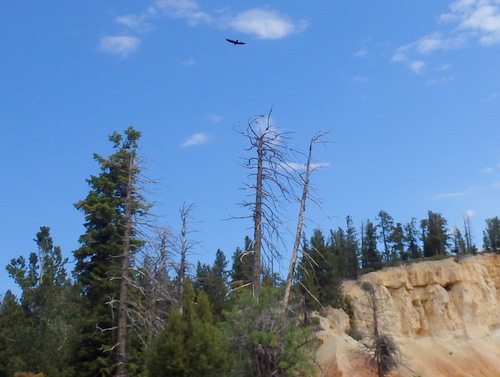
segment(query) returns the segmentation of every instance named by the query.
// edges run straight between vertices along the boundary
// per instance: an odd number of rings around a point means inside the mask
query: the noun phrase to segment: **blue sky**
[[[329,166],[313,174],[313,183],[327,216],[313,206],[308,206],[308,234],[317,226],[325,231],[345,226],[345,216],[351,215],[356,225],[385,209],[398,223],[426,217],[428,209],[442,214],[451,226],[461,227],[463,215],[470,213],[475,243],[481,248],[485,219],[500,215],[500,69],[500,2],[491,0],[423,1],[321,1],[312,6],[307,2],[205,1],[184,0],[59,2],[48,0],[35,5],[28,2],[4,2],[0,19],[0,102],[1,146],[0,293],[15,286],[3,268],[13,258],[37,250],[33,239],[41,226],[49,226],[55,242],[70,259],[83,231],[83,216],[72,205],[88,194],[87,178],[99,170],[91,154],[108,155],[112,152],[107,136],[131,125],[142,132],[141,151],[148,161],[145,174],[160,181],[149,198],[162,204],[154,208],[162,223],[179,231],[179,208],[184,203],[196,203],[193,238],[200,242],[189,259],[211,263],[218,247],[230,257],[249,232],[250,222],[224,219],[247,214],[236,204],[244,199],[248,172],[241,165],[248,142],[234,129],[245,128],[250,117],[272,111],[272,122],[280,129],[292,133],[291,146],[305,151],[312,136],[320,130],[332,130],[328,147],[316,149],[315,161]],[[286,212],[292,230],[299,206],[291,205]],[[248,44],[239,47],[226,43],[225,38],[240,39]]]

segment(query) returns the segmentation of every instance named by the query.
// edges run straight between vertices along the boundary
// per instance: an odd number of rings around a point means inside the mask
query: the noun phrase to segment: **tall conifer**
[[[135,277],[130,274],[130,262],[139,245],[135,220],[146,215],[148,208],[138,186],[140,170],[137,153],[138,147],[137,142],[141,134],[130,126],[125,132],[125,137],[115,132],[109,137],[115,151],[108,159],[94,153],[94,158],[100,164],[101,173],[87,180],[91,189],[86,199],[79,201],[75,206],[85,214],[85,224],[86,231],[80,238],[81,247],[74,252],[76,262],[75,275],[86,305],[81,323],[82,340],[76,356],[79,365],[78,372],[80,376],[91,376],[126,375],[127,355],[125,347],[127,342],[127,310],[129,281]]]

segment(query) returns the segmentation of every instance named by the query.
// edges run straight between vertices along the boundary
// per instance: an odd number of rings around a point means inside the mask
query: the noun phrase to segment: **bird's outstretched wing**
[[[226,42],[227,41],[234,44],[235,45],[243,45],[247,43],[243,42],[242,42],[238,40],[234,40],[226,38]]]

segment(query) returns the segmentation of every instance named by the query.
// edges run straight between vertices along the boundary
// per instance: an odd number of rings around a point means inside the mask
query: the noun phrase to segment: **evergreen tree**
[[[431,257],[437,255],[446,255],[446,249],[448,245],[448,236],[446,227],[447,221],[443,218],[441,214],[428,211],[428,218],[421,221],[422,234],[424,257]]]
[[[395,226],[393,226],[390,234],[389,239],[391,247],[391,259],[393,262],[401,260],[408,260],[409,256],[405,251],[405,237],[404,230],[402,224],[398,222]]]
[[[66,375],[69,363],[69,339],[73,336],[72,325],[72,319],[76,309],[74,303],[75,299],[70,282],[67,278],[65,266],[67,259],[63,259],[60,247],[54,246],[49,227],[41,227],[35,238],[39,251],[30,254],[28,264],[23,256],[11,261],[7,268],[10,275],[22,289],[21,303],[23,328],[19,329],[19,333],[30,337],[23,340],[29,343],[29,352],[26,344],[19,357],[24,359],[25,370],[33,372],[42,372],[51,376],[61,376]]]
[[[153,341],[148,351],[147,366],[148,376],[155,377],[217,377],[225,375],[231,367],[231,357],[228,349],[229,344],[227,340],[214,324],[209,301],[203,290],[198,293],[196,303],[193,289],[187,281],[184,285],[184,294],[181,312],[173,307],[163,331]]]
[[[483,231],[483,246],[484,250],[497,253],[500,252],[500,220],[498,216],[494,216],[496,217],[486,219],[487,228]]]
[[[203,290],[208,297],[215,316],[220,319],[222,316],[223,311],[229,309],[229,303],[227,296],[229,290],[228,285],[228,276],[227,265],[228,263],[223,252],[219,249],[216,253],[215,261],[212,267],[198,262],[196,278],[194,285],[197,292]]]
[[[259,299],[255,301],[249,289],[238,297],[238,302],[227,315],[227,320],[224,324],[228,338],[230,338],[237,353],[237,359],[236,366],[231,376],[244,377],[288,377],[292,376],[301,377],[314,377],[314,352],[317,347],[317,343],[308,329],[298,325],[297,319],[284,315],[282,310],[281,303],[282,292],[276,287],[266,287],[262,286]]]
[[[346,221],[347,224],[345,242],[345,278],[357,278],[359,269],[358,257],[359,251],[359,243],[357,237],[357,233],[350,216],[347,216]]]
[[[379,223],[378,225],[380,229],[380,237],[382,240],[384,248],[383,252],[384,252],[384,263],[391,263],[390,237],[393,227],[393,218],[385,211],[380,211],[377,216]]]
[[[231,285],[233,290],[245,285],[252,281],[253,256],[252,249],[253,251],[253,244],[250,238],[247,235],[245,238],[245,245],[243,250],[238,247],[232,257],[233,262],[232,269],[230,273],[231,279]]]
[[[382,262],[379,254],[377,248],[377,227],[368,219],[365,224],[363,224],[362,236],[361,259],[361,267],[364,273],[381,269],[382,267]]]
[[[9,289],[4,295],[3,300],[0,304],[0,377],[12,377],[16,372],[29,370],[34,367],[30,362],[29,358],[33,350],[32,343],[34,332],[34,327],[30,324],[25,312],[12,292]]]
[[[300,289],[305,298],[307,307],[313,309],[318,309],[322,306],[330,305],[337,308],[344,304],[344,298],[341,286],[341,276],[338,274],[333,262],[333,255],[330,246],[326,244],[321,230],[316,229],[311,237],[310,244],[306,243],[303,248],[303,254],[298,265],[298,279],[300,283]]]
[[[330,241],[332,256],[332,262],[337,273],[342,278],[346,276],[346,251],[345,253],[346,245],[346,238],[345,233],[343,229],[339,227],[336,231],[330,230]]]
[[[80,323],[82,337],[76,352],[77,373],[81,376],[107,376],[117,372],[119,376],[127,373],[123,370],[128,363],[127,354],[124,350],[126,343],[127,316],[128,290],[130,280],[135,278],[130,272],[130,262],[140,243],[137,238],[137,231],[133,220],[147,215],[148,208],[138,187],[138,180],[140,172],[137,155],[139,132],[130,127],[125,132],[125,137],[115,132],[110,137],[115,153],[108,158],[94,154],[95,160],[99,163],[101,172],[98,176],[92,176],[87,181],[91,188],[87,198],[74,205],[85,214],[85,224],[86,231],[80,238],[81,247],[73,253],[76,260],[75,274],[85,305]]]
[[[452,243],[453,241],[451,252],[455,254],[465,254],[466,250],[466,244],[462,234],[459,229],[455,227],[452,232]]]
[[[406,248],[406,253],[410,259],[419,259],[423,256],[420,248],[418,244],[418,239],[419,237],[415,218],[412,218],[410,222],[405,225],[404,229]]]

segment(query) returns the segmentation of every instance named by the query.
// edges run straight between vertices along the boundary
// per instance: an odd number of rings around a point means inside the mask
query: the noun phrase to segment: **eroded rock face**
[[[500,365],[494,365],[500,353],[500,343],[494,335],[496,329],[500,328],[500,255],[492,254],[485,254],[456,261],[452,258],[440,261],[424,262],[389,268],[364,275],[357,281],[344,281],[344,290],[354,308],[356,328],[362,335],[370,334],[373,324],[373,313],[369,304],[367,295],[361,288],[362,282],[370,282],[375,289],[377,301],[380,307],[379,313],[381,328],[398,340],[407,359],[434,377],[448,375],[438,369],[448,370],[449,376],[500,376]],[[353,359],[346,354],[356,350],[356,345],[344,335],[333,335],[323,345],[318,355],[326,361],[329,349],[335,348],[334,357],[328,365],[338,364],[336,375],[354,376],[359,375],[347,370],[353,365],[345,360]],[[341,334],[346,322],[330,320],[331,324],[335,322],[335,334]],[[454,351],[443,351],[450,348],[450,343],[454,345],[455,355],[463,353],[463,357],[452,362],[450,356]],[[473,351],[480,346],[482,354],[479,361],[477,359],[466,360],[480,353]],[[466,369],[464,373],[446,369],[443,365],[455,368]],[[333,310],[328,316],[337,318],[341,316]],[[440,368],[430,366],[426,369],[425,363],[440,365]],[[474,372],[466,372],[467,368],[471,369],[475,365]],[[490,355],[484,353],[484,349],[491,350]],[[491,374],[491,370],[498,370],[498,374]],[[431,349],[442,349],[440,353]],[[474,374],[483,371],[487,374]],[[463,351],[463,347],[468,348],[467,352]],[[349,351],[343,352],[341,348]]]
[[[500,278],[500,256],[493,254],[470,257],[457,262],[452,259],[407,265],[385,269],[362,276],[359,282],[351,281],[344,282],[344,289],[356,309],[356,322],[361,330],[369,325],[370,318],[366,318],[367,298],[359,283],[369,282],[375,287],[378,299],[383,307],[381,313],[390,325],[391,333],[397,336],[441,336],[446,335],[455,337],[482,336],[488,335],[490,330],[500,325],[500,292],[499,288]]]

